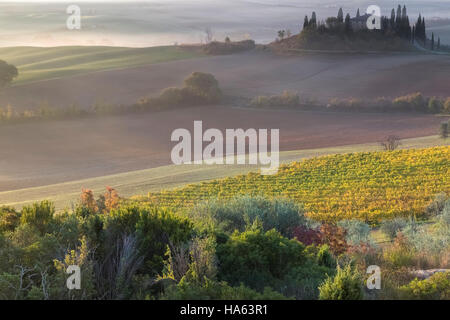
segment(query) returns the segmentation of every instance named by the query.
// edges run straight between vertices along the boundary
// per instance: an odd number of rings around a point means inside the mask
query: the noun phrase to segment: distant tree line
[[[381,17],[381,29],[372,31],[388,35],[395,36],[409,41],[413,43],[417,41],[433,50],[437,49],[439,50],[441,46],[439,37],[436,42],[433,32],[430,41],[427,38],[425,18],[420,14],[415,24],[411,25],[405,4],[402,8],[399,4],[396,10],[392,8],[390,17],[384,16]],[[317,17],[315,12],[313,12],[310,19],[306,14],[303,24],[303,30],[312,30],[324,31],[327,29],[340,30],[347,34],[355,32],[368,30],[362,21],[370,15],[361,16],[359,8],[358,7],[356,15],[353,19],[348,12],[345,16],[342,8],[339,8],[337,16],[327,18],[325,22],[317,22]],[[363,27],[356,28],[354,27],[358,25]]]

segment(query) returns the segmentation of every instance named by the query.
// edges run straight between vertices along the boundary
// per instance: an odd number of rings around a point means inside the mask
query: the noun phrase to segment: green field
[[[167,46],[143,48],[132,48],[97,46],[63,46],[61,47],[16,47],[0,48],[0,59],[8,62],[16,66],[19,71],[19,77],[14,81],[13,85],[23,84],[23,83],[69,76],[80,74],[106,70],[128,68],[175,60],[187,59],[202,56],[200,53],[174,46]]]
[[[37,201],[48,199],[55,202],[56,208],[60,210],[78,201],[81,193],[81,188],[91,188],[96,195],[103,193],[106,185],[116,189],[122,197],[128,197],[139,195],[145,195],[149,192],[155,192],[184,186],[193,183],[242,174],[257,170],[256,166],[234,165],[230,166],[222,165],[184,165],[178,166],[170,165],[160,167],[117,174],[57,184],[10,191],[0,192],[0,205],[10,205],[19,207]],[[380,146],[375,143],[362,144],[327,148],[280,152],[280,163],[289,163],[297,160],[327,155],[381,150]],[[402,140],[401,148],[422,148],[443,145],[449,145],[450,141],[445,141],[435,136]]]

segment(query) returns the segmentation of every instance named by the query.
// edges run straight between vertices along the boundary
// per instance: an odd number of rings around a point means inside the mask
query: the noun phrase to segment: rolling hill
[[[58,78],[105,70],[113,70],[146,65],[168,61],[193,58],[203,55],[192,50],[185,50],[180,47],[174,46],[167,46],[143,48],[133,48],[98,46],[62,46],[60,47],[16,47],[0,48],[0,59],[4,60],[16,66],[19,70],[19,77],[15,80],[14,85],[18,85],[41,80]]]

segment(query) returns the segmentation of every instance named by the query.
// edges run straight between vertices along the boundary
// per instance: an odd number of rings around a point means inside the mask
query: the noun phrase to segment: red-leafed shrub
[[[318,245],[322,243],[321,236],[320,232],[317,230],[309,228],[305,226],[298,226],[293,229],[293,237],[305,245]]]
[[[332,252],[337,256],[347,251],[349,247],[346,241],[346,235],[347,233],[345,229],[335,225],[331,224],[323,224],[320,228],[321,239],[323,244],[328,244]]]

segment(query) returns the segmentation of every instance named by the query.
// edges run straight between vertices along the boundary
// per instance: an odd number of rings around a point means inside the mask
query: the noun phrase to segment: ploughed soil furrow
[[[170,153],[175,143],[170,141],[172,131],[177,128],[185,128],[193,132],[193,120],[203,120],[203,130],[216,127],[224,132],[228,128],[280,129],[280,151],[321,148],[379,141],[388,135],[394,134],[402,138],[408,138],[432,135],[436,134],[442,118],[431,115],[415,114],[364,114],[307,112],[275,110],[256,110],[215,106],[141,114],[132,114],[121,116],[27,123],[0,126],[0,191],[10,190],[38,186],[154,167],[171,164]]]

